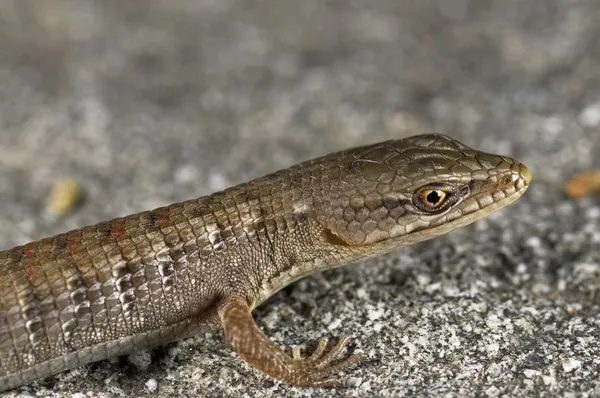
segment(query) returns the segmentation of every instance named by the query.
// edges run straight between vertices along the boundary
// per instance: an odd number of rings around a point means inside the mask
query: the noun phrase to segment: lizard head
[[[427,134],[343,151],[339,154],[336,167],[330,168],[331,188],[317,217],[318,223],[325,227],[329,242],[354,246],[382,244],[391,246],[406,245],[429,239],[475,221],[511,203],[524,193],[532,178],[529,169],[517,160],[504,156],[487,153],[475,150],[445,135]]]

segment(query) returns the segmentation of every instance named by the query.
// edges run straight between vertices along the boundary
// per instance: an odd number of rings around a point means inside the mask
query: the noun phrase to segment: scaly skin
[[[343,368],[358,361],[357,355],[331,366],[346,341],[345,337],[328,353],[325,339],[311,357],[303,359],[296,349],[289,356],[266,337],[254,324],[250,311],[287,284],[310,274],[383,254],[399,247],[430,239],[481,218],[517,199],[528,187],[532,175],[524,165],[507,157],[479,152],[443,135],[424,135],[342,151],[312,160],[209,196],[89,226],[0,252],[0,390],[6,390],[80,365],[164,344],[210,328],[224,327],[227,340],[243,359],[273,378],[299,386],[331,386],[340,384],[333,377]]]

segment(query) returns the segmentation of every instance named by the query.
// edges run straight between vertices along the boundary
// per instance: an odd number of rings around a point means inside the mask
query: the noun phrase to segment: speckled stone
[[[308,278],[278,293],[255,312],[259,326],[278,344],[313,348],[322,336],[353,335],[350,348],[366,354],[363,366],[346,373],[347,389],[327,391],[291,388],[264,378],[236,357],[225,344],[220,330],[146,353],[143,369],[122,358],[72,370],[6,394],[10,396],[119,397],[197,397],[536,396],[600,396],[600,198],[571,201],[562,193],[563,182],[580,171],[600,168],[600,137],[598,109],[600,98],[600,2],[596,0],[436,0],[426,1],[398,0],[268,0],[243,2],[230,0],[144,0],[88,2],[65,0],[2,0],[0,12],[0,248],[5,248],[94,222],[206,194],[322,154],[351,146],[432,131],[447,133],[474,147],[518,157],[533,169],[534,182],[527,194],[512,206],[475,225],[372,261]],[[83,202],[67,215],[48,214],[45,206],[51,186],[62,178],[76,178],[84,194]]]

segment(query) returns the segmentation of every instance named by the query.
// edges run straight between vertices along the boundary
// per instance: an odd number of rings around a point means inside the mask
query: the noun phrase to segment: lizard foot
[[[250,309],[245,299],[239,296],[232,296],[227,299],[219,310],[219,315],[224,327],[227,341],[238,354],[252,366],[273,378],[291,385],[307,387],[338,387],[342,385],[337,373],[359,362],[362,356],[355,354],[337,363],[333,363],[340,355],[342,350],[349,340],[348,336],[344,336],[327,352],[327,338],[322,339],[310,357],[302,358],[299,347],[293,348],[291,356],[270,340],[256,325],[252,317]]]
[[[330,364],[338,358],[349,339],[349,336],[342,336],[338,342],[326,353],[326,349],[328,342],[327,337],[322,338],[314,352],[309,357],[303,358],[298,347],[292,348],[292,355],[294,370],[294,380],[293,384],[300,386],[313,387],[339,387],[343,384],[335,375],[345,369],[358,363],[362,357],[358,354],[353,354],[348,358],[336,364]]]

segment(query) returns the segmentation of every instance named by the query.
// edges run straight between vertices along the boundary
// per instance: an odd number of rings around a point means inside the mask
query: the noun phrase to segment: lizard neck
[[[353,263],[381,254],[381,250],[375,252],[371,248],[349,245],[333,236],[329,235],[318,222],[311,219],[299,224],[293,229],[288,230],[272,238],[274,243],[272,253],[268,261],[269,266],[265,267],[265,271],[261,276],[250,297],[251,308],[255,308],[284,287],[298,280],[315,273],[344,266]]]

